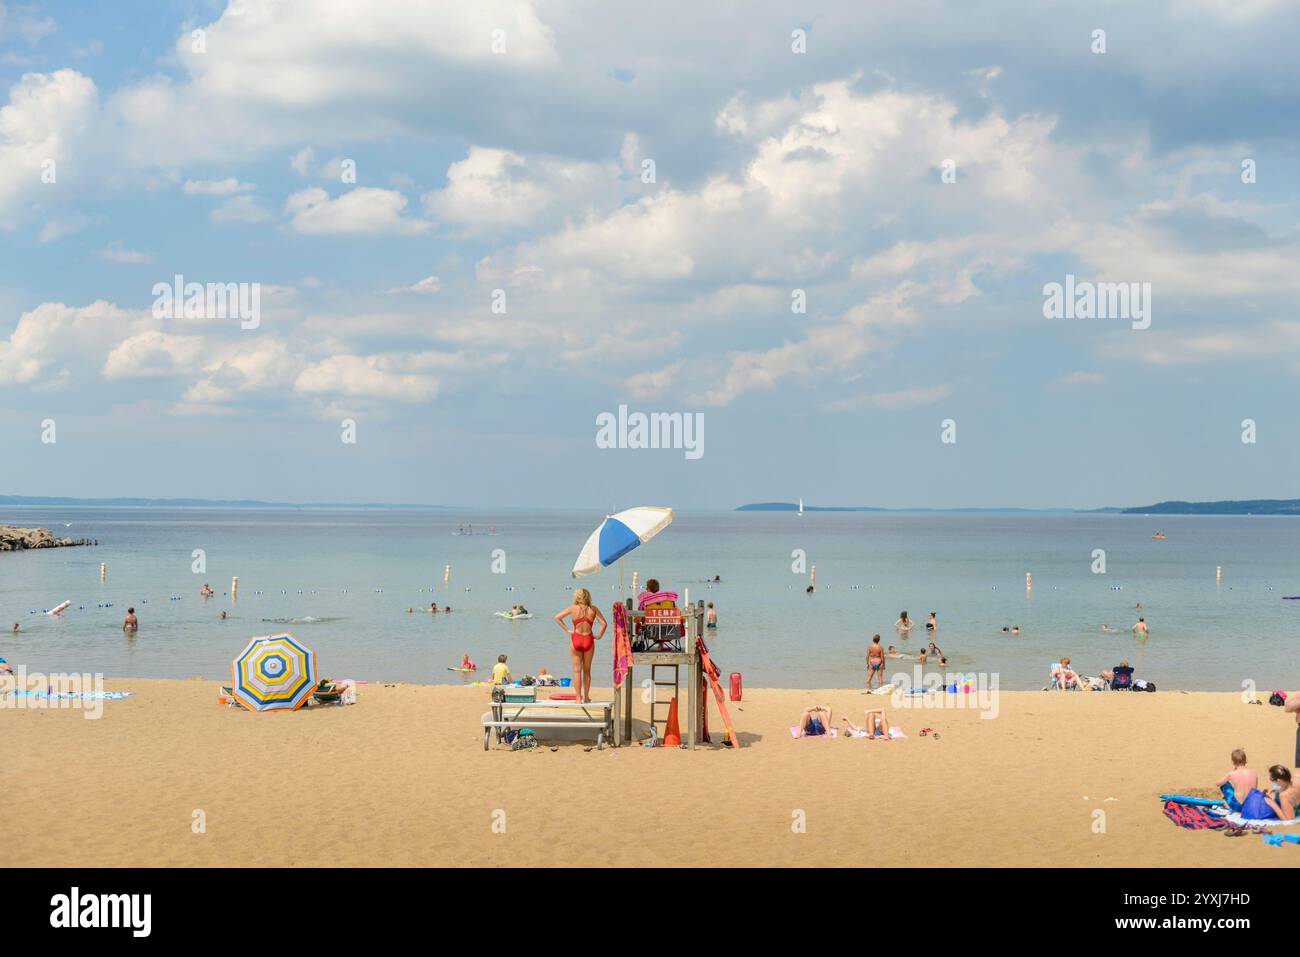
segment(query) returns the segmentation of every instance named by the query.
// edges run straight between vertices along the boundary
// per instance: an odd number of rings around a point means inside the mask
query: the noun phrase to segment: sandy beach
[[[1157,793],[1210,787],[1227,769],[1230,749],[1245,747],[1256,770],[1291,759],[1295,724],[1277,708],[1248,706],[1234,693],[1001,693],[996,720],[968,710],[908,709],[890,715],[909,737],[894,741],[792,739],[787,728],[806,704],[825,703],[858,721],[864,707],[886,700],[853,690],[748,689],[732,710],[744,746],[738,751],[705,746],[695,752],[629,747],[597,751],[575,742],[526,752],[482,751],[478,721],[489,700],[485,687],[364,685],[357,705],[260,716],[219,706],[213,680],[109,679],[107,688],[136,692],[130,699],[104,702],[103,718],[87,721],[79,710],[0,710],[8,772],[2,808],[9,864],[47,866],[625,865],[1158,866],[1283,866],[1295,863],[1295,847],[1269,848],[1255,834],[1231,841],[1219,833],[1182,831],[1164,818]],[[917,734],[927,725],[941,732],[938,738]]]

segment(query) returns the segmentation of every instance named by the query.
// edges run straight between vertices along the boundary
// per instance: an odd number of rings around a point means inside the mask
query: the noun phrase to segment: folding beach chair
[[[1111,683],[1111,690],[1132,690],[1133,686],[1133,677],[1134,669],[1131,667],[1116,666],[1113,670],[1113,677]]]

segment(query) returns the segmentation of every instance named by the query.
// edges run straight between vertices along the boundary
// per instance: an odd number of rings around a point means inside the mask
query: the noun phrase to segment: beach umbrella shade
[[[253,711],[292,711],[302,707],[310,699],[318,681],[316,667],[315,653],[288,633],[278,635],[254,637],[232,663],[232,695],[245,707]]]
[[[572,571],[573,577],[582,577],[595,573],[601,568],[612,564],[637,547],[648,541],[669,525],[673,519],[672,508],[643,506],[626,510],[607,517],[588,539],[580,553]]]

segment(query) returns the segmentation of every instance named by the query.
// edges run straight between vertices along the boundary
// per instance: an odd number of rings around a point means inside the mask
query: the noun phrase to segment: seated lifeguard
[[[671,591],[661,591],[659,582],[655,579],[647,579],[646,584],[646,590],[638,594],[638,609],[643,611],[649,608],[671,608],[676,607],[678,593]]]

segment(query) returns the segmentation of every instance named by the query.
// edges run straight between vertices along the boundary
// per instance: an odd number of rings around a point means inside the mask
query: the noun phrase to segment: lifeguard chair
[[[633,644],[633,650],[637,652],[659,652],[682,653],[685,649],[685,615],[673,602],[663,601],[647,606],[643,618],[638,619],[639,631]]]

